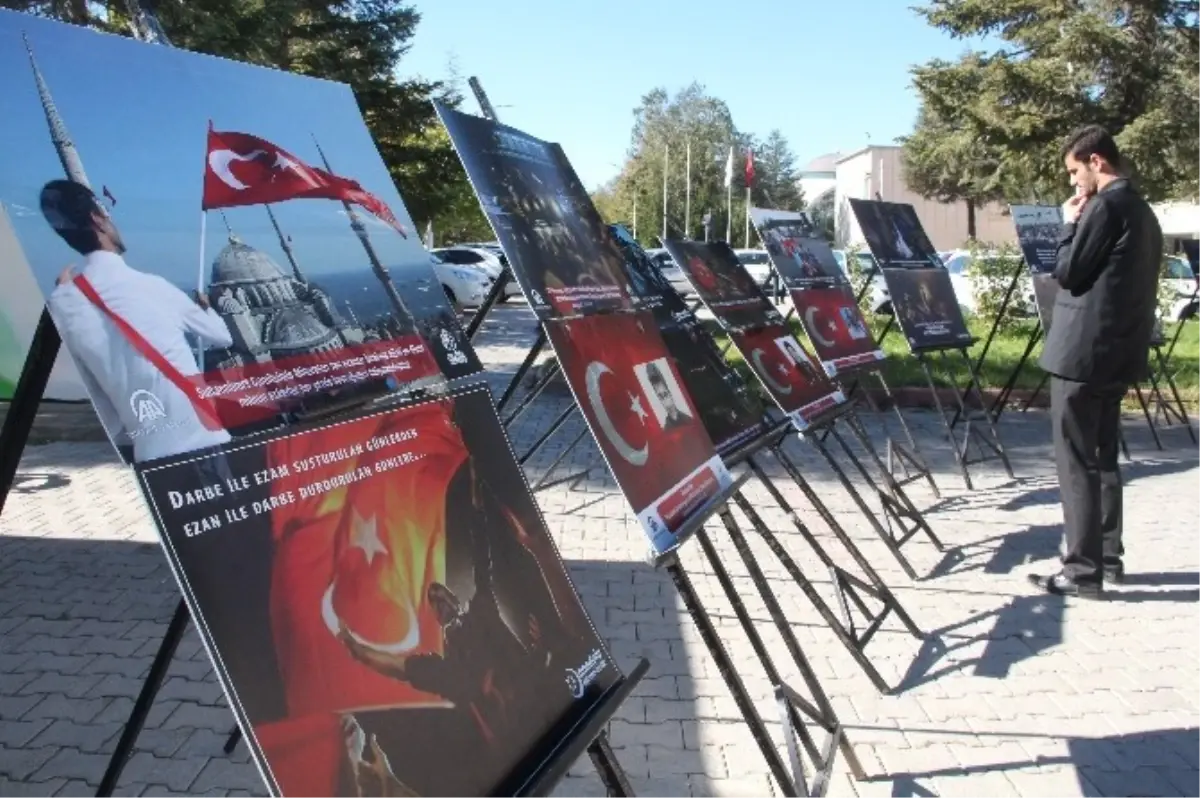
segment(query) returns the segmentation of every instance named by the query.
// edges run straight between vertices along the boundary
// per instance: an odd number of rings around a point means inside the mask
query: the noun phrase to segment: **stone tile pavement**
[[[752,548],[869,775],[854,782],[839,759],[831,795],[1198,795],[1200,567],[1196,449],[1181,431],[1165,435],[1166,451],[1157,451],[1135,418],[1127,423],[1133,462],[1125,463],[1129,581],[1101,604],[1036,596],[1025,584],[1025,572],[1053,567],[1062,523],[1044,414],[1007,415],[1001,427],[1018,479],[1010,482],[995,462],[973,467],[977,488],[967,493],[933,415],[908,414],[943,495],[939,501],[923,483],[908,490],[948,549],[941,553],[919,536],[903,546],[920,579],[908,579],[810,444],[794,440],[788,448],[815,489],[928,636],[918,641],[889,619],[866,649],[893,691],[878,693],[777,561],[745,525]],[[55,443],[26,450],[19,484],[0,521],[0,795],[92,795],[179,595],[140,497],[106,443]],[[552,488],[538,498],[584,601],[620,662],[650,657],[651,673],[611,723],[611,740],[639,795],[767,795],[780,793],[667,576],[642,563],[643,536],[602,467],[576,489]],[[118,788],[121,795],[253,795],[264,789],[243,745],[227,757],[220,746],[234,722],[199,639],[188,631]],[[778,745],[782,745],[770,684],[695,542],[682,558]],[[519,361],[533,321],[519,308],[504,308],[485,324],[481,354],[500,387]],[[728,537],[716,522],[708,529],[785,680],[798,685],[797,672]],[[825,569],[762,487],[751,482],[746,495],[830,604],[834,596]],[[838,564],[858,570],[799,492],[766,457],[762,463]],[[534,405],[512,431],[518,452],[527,448],[569,399],[555,394]],[[559,786],[558,795],[603,795],[591,765],[582,759]],[[531,462],[531,476],[551,463],[581,428],[574,420]],[[590,444],[567,456],[562,474],[596,457]],[[884,441],[877,421],[871,421],[877,446]]]

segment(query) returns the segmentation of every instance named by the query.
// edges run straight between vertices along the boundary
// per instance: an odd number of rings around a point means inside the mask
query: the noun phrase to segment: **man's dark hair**
[[[93,193],[88,187],[70,180],[52,180],[43,187],[40,194],[40,208],[46,220],[72,249],[83,255],[87,255],[101,248],[94,218],[95,215],[104,216],[104,211]]]
[[[1088,125],[1076,129],[1068,137],[1064,143],[1061,151],[1061,157],[1071,156],[1080,161],[1086,161],[1094,154],[1099,155],[1115,168],[1121,166],[1121,157],[1118,146],[1110,133],[1104,128],[1098,125]]]
[[[664,375],[662,374],[658,365],[654,363],[646,363],[646,373],[650,382],[655,385],[659,385],[670,388],[666,382]]]

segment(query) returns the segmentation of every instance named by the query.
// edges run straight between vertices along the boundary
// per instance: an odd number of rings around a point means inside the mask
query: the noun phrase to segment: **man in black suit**
[[[1054,305],[1053,319],[1039,363],[1051,376],[1051,418],[1067,545],[1060,573],[1029,577],[1036,586],[1052,594],[1101,598],[1104,580],[1120,582],[1124,577],[1122,534],[1122,485],[1118,462],[1121,402],[1128,388],[1148,375],[1148,351],[1155,320],[1157,285],[1163,254],[1163,234],[1153,210],[1123,175],[1120,153],[1111,135],[1096,125],[1075,130],[1063,148],[1064,162],[1077,193],[1063,205],[1064,224],[1059,241],[1054,276],[1061,288]]]

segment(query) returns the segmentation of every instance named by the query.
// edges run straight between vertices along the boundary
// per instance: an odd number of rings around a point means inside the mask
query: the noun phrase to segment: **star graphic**
[[[351,528],[350,532],[351,546],[361,549],[368,565],[372,564],[375,554],[389,554],[378,535],[377,524],[374,515],[368,520],[362,519],[356,512],[352,510]]]
[[[298,170],[298,165],[293,161],[289,159],[279,152],[276,152],[274,162],[272,165],[272,169],[284,170]]]
[[[638,416],[640,422],[644,425],[646,419],[649,415],[643,406],[641,397],[631,392],[627,392],[631,402],[630,408],[632,412]]]
[[[832,332],[837,332],[837,325],[835,320],[830,319],[827,325],[828,329]]]
[[[782,362],[778,364],[778,369],[781,375],[786,377],[788,374],[788,368],[786,364]]]

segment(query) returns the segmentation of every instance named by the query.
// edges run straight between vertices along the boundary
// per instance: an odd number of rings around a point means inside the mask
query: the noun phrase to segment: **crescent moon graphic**
[[[782,385],[774,380],[769,369],[763,364],[762,359],[763,353],[761,349],[754,349],[751,353],[751,357],[758,373],[762,379],[769,383],[771,387],[781,395],[787,395],[792,392],[793,387],[789,385]]]
[[[365,639],[348,629],[350,635],[357,643],[383,653],[392,654],[402,654],[415,648],[420,641],[420,632],[418,619],[414,608],[409,605],[408,610],[409,632],[403,639],[389,644],[381,644]],[[323,596],[321,604],[321,615],[325,624],[334,636],[338,635],[341,625],[340,620],[333,605],[333,593],[336,584],[335,580],[327,589]]]
[[[810,336],[816,341],[826,347],[830,347],[834,346],[836,342],[828,339],[820,334],[818,325],[814,319],[817,308],[813,307],[808,307],[805,312],[806,328]]]
[[[588,398],[600,427],[612,445],[623,458],[634,466],[644,466],[648,460],[648,445],[636,450],[618,433],[600,397],[600,378],[606,373],[612,373],[611,369],[603,363],[592,361],[586,370],[586,383]]]
[[[241,191],[250,187],[238,179],[229,169],[230,164],[235,161],[243,162],[253,160],[258,157],[265,154],[263,150],[256,150],[246,155],[242,155],[230,150],[215,150],[209,154],[208,159],[209,167],[220,180],[233,189]]]

